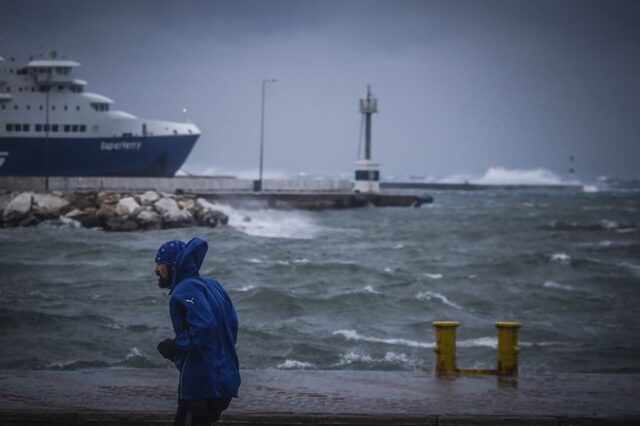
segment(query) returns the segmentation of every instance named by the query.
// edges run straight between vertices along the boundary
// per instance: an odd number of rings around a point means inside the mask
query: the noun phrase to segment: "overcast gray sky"
[[[265,140],[265,169],[271,172],[351,173],[358,149],[360,126],[358,100],[369,83],[380,104],[373,123],[373,158],[382,164],[382,175],[419,175],[439,177],[455,174],[482,175],[488,168],[498,166],[513,169],[545,168],[563,176],[571,154],[577,157],[578,177],[587,181],[601,175],[640,178],[640,1],[497,0],[417,1],[174,1],[0,0],[0,55],[33,54],[54,50],[83,64],[77,74],[90,83],[88,89],[115,99],[117,108],[148,118],[183,120],[182,107],[188,108],[188,117],[204,132],[184,168],[195,171],[213,168],[219,172],[250,172],[257,169],[260,131],[260,86],[264,78],[278,78],[277,83],[268,86]]]

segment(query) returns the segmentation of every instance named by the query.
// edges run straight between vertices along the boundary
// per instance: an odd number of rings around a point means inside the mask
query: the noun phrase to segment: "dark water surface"
[[[640,231],[640,195],[636,193],[551,193],[501,192],[463,193],[435,193],[435,205],[420,209],[366,209],[318,212],[227,209],[231,219],[229,227],[214,229],[199,228],[131,233],[109,233],[93,230],[46,227],[0,230],[0,369],[74,369],[86,367],[170,367],[154,350],[158,341],[172,335],[167,310],[168,297],[156,286],[152,270],[155,251],[164,240],[202,236],[211,244],[202,272],[223,281],[236,305],[241,322],[239,350],[242,368],[429,370],[433,369],[434,320],[456,320],[463,323],[458,333],[459,367],[489,368],[494,366],[496,342],[495,320],[521,321],[521,371],[526,372],[640,372]]]

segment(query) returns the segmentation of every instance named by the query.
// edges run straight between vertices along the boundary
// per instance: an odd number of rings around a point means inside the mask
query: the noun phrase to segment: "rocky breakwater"
[[[0,194],[0,226],[7,227],[48,225],[74,227],[99,228],[109,231],[129,231],[200,226],[214,227],[227,224],[228,217],[207,200],[187,195],[176,195],[148,191],[142,194],[106,192],[35,193],[31,192],[13,193],[6,192]]]

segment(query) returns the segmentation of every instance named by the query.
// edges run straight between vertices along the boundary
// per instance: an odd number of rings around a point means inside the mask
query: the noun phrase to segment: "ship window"
[[[80,111],[80,106],[76,106],[76,111]]]
[[[14,110],[18,110],[18,105],[14,105]]]
[[[51,108],[51,110],[55,110],[55,105],[52,105]]]
[[[31,109],[30,105],[27,105],[27,110],[30,110]]]
[[[65,104],[64,109],[66,112],[68,109],[68,108]]]
[[[39,110],[43,110],[43,106],[41,104],[39,107]]]
[[[69,124],[65,124],[64,127],[64,132],[70,132],[71,126]]]
[[[49,130],[49,125],[47,124],[46,123],[43,127],[45,132],[48,132]]]
[[[37,124],[35,125],[35,129],[37,132],[41,132],[42,130],[42,126],[41,124]]]
[[[72,125],[72,132],[77,132],[78,130],[78,125]]]
[[[86,132],[87,128],[87,126],[83,124],[84,125],[80,125],[80,132]]]
[[[19,124],[14,124],[14,131],[21,131],[21,125]]]
[[[6,124],[6,131],[9,132],[13,131],[13,124]]]
[[[53,124],[51,127],[53,132],[58,132],[59,126],[57,124]]]
[[[30,125],[28,124],[23,124],[22,128],[23,130],[24,131],[28,131],[26,132],[30,131]]]

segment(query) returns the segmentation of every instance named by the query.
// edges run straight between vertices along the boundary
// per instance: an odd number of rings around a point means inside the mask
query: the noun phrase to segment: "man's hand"
[[[168,338],[158,343],[157,348],[158,352],[166,359],[171,361],[175,361],[176,351],[176,345],[174,340]]]

